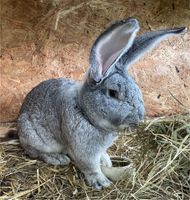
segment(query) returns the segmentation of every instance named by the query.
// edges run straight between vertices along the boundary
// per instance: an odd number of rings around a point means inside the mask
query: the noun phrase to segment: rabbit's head
[[[79,97],[79,103],[83,113],[89,119],[91,123],[98,127],[108,130],[121,130],[131,125],[136,124],[144,118],[144,105],[142,95],[140,90],[133,78],[129,76],[128,69],[130,65],[147,51],[155,46],[159,42],[167,37],[167,36],[182,33],[185,29],[184,27],[180,28],[176,28],[146,33],[136,38],[135,39],[136,34],[139,29],[139,24],[137,20],[133,18],[127,18],[129,19],[117,21],[108,27],[97,39],[93,45],[90,54],[90,60],[89,58],[90,65],[86,79],[81,89]]]

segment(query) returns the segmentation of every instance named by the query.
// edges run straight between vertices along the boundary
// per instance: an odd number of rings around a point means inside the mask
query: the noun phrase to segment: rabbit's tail
[[[18,135],[18,131],[15,129],[10,129],[9,131],[5,133],[6,134],[2,136],[4,137],[0,137],[0,142],[4,142],[12,140],[19,139]]]

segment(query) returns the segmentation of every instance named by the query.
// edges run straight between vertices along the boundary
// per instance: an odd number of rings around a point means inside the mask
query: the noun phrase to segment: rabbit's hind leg
[[[38,122],[34,122],[28,119],[29,118],[26,114],[22,114],[19,119],[18,122],[18,131],[20,143],[22,147],[23,147],[25,151],[31,158],[38,159],[42,160],[50,164],[57,165],[66,165],[70,162],[70,158],[66,155],[66,150],[62,144],[58,143],[54,137],[54,136],[49,130],[49,129],[44,126],[43,126]]]
[[[26,154],[28,154],[31,158],[38,159],[42,160],[49,164],[56,165],[68,165],[71,161],[70,159],[66,154],[62,153],[46,152],[42,152],[38,150],[33,147],[31,147],[27,146],[27,151],[25,147],[25,150]]]

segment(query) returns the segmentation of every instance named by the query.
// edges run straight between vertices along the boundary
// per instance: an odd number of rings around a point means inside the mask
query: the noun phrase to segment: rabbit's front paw
[[[105,167],[111,167],[112,166],[112,162],[109,155],[107,153],[103,153],[105,154],[102,154],[100,161],[101,165]]]
[[[113,183],[102,174],[104,173],[91,173],[89,174],[85,174],[86,179],[89,186],[95,187],[97,189],[102,189],[102,188],[110,186],[111,183]]]

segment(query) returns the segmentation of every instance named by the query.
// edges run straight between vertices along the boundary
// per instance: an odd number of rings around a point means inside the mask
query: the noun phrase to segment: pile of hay
[[[134,132],[126,132],[121,135],[118,140],[111,148],[109,154],[114,155],[128,157],[133,161],[136,168],[136,171],[131,178],[116,182],[110,187],[100,191],[91,188],[86,186],[79,171],[72,164],[68,166],[52,166],[37,160],[32,160],[25,155],[17,140],[6,142],[1,142],[0,151],[0,199],[89,199],[149,199],[153,200],[170,199],[189,199],[190,195],[190,115],[186,116],[173,116],[169,118],[160,118],[149,121],[143,124]]]

